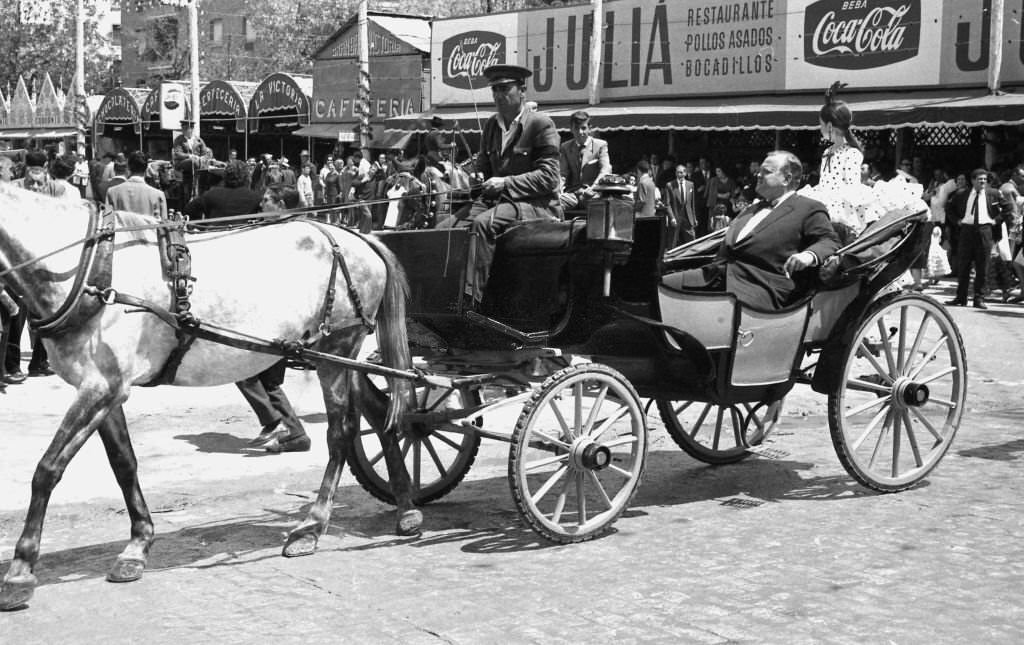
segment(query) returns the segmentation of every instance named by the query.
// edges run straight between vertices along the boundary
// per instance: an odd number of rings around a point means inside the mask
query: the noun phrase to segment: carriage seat
[[[559,255],[571,253],[575,249],[585,244],[586,236],[586,219],[576,219],[567,221],[556,221],[538,220],[521,223],[509,229],[497,239],[501,254],[512,257],[519,257],[539,255]]]
[[[806,298],[779,311],[763,311],[740,303],[732,293],[724,292],[686,291],[659,284],[658,291],[661,322],[693,337],[708,350],[731,350],[730,383],[735,386],[755,386],[776,384],[788,381],[799,357],[810,313],[811,298]],[[671,348],[682,349],[667,333],[664,338]]]

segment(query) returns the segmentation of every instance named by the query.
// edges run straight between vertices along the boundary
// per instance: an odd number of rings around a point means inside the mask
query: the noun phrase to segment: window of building
[[[245,50],[250,51],[255,49],[256,33],[251,21],[247,18],[243,16],[243,22],[244,46]]]
[[[213,43],[220,44],[223,42],[224,33],[223,32],[223,19],[215,19],[210,21],[210,39]]]

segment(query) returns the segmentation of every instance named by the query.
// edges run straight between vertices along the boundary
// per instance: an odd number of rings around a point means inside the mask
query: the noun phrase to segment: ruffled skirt
[[[803,186],[797,193],[822,202],[826,207],[832,221],[848,228],[854,235],[858,235],[868,225],[892,210],[907,209],[914,211],[926,210],[928,206],[921,198],[923,188],[922,184],[910,183],[899,178],[889,181],[878,180],[873,186],[862,184],[848,184],[833,190],[826,190],[820,187]]]

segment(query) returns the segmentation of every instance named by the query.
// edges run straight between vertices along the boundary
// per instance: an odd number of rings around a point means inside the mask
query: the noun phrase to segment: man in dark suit
[[[666,185],[664,199],[665,203],[670,215],[670,236],[666,243],[669,248],[692,241],[696,238],[696,227],[697,223],[695,205],[695,191],[693,183],[687,178],[685,165],[678,165],[675,170],[675,178]]]
[[[704,268],[678,272],[665,277],[663,282],[672,287],[724,290],[735,294],[739,301],[762,310],[777,310],[785,307],[804,295],[804,291],[794,280],[795,274],[807,268],[818,266],[839,248],[839,242],[824,205],[819,202],[795,193],[802,176],[802,166],[796,155],[783,151],[770,152],[761,165],[757,191],[761,198],[732,221],[715,260]]]
[[[497,237],[517,223],[534,220],[559,220],[562,214],[558,197],[559,175],[559,136],[551,118],[527,107],[525,103],[525,79],[533,73],[525,67],[501,64],[488,67],[484,70],[497,110],[484,125],[476,168],[484,178],[481,189],[481,200],[474,203],[469,212],[471,239],[467,270],[467,292],[472,294],[474,302],[480,302],[488,279]]]
[[[233,216],[254,213],[260,209],[262,195],[248,187],[248,169],[244,162],[236,160],[226,164],[223,185],[214,187],[188,203],[182,211],[193,220]]]
[[[966,306],[972,266],[975,270],[973,307],[987,309],[983,299],[986,286],[986,277],[989,259],[993,246],[1001,237],[1001,224],[1004,213],[1009,213],[1011,208],[999,191],[988,184],[988,171],[979,167],[971,173],[972,189],[957,192],[948,201],[946,207],[946,221],[958,223],[958,249],[956,270],[958,283],[956,297],[945,304],[959,306]]]
[[[563,208],[570,209],[581,207],[584,201],[594,196],[592,188],[601,177],[612,172],[607,142],[590,135],[589,113],[582,111],[576,111],[570,117],[571,139],[561,144],[559,151],[559,165],[564,184],[560,199]]]

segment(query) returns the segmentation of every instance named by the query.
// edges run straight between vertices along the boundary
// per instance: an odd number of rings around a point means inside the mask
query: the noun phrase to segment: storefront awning
[[[235,130],[239,133],[245,133],[249,102],[258,83],[234,81],[214,80],[202,87],[199,94],[201,120],[233,120]]]
[[[402,130],[414,133],[427,132],[431,129],[430,122],[432,117],[438,116],[446,121],[445,129],[450,129],[457,120],[463,132],[481,132],[484,123],[495,112],[492,104],[485,105],[481,105],[478,109],[463,107],[454,108],[440,107],[427,112],[410,114],[389,118],[385,122],[385,127],[390,130]]]
[[[29,129],[0,131],[0,139],[28,139],[32,138],[39,139],[57,139],[76,135],[77,131],[72,128],[55,129],[51,128],[45,129]]]
[[[582,108],[590,114],[592,127],[602,131],[665,130],[814,130],[818,128],[818,111],[823,101],[819,95],[789,95],[785,96],[694,98],[666,101],[644,101],[605,103],[594,106],[581,105],[540,109],[553,118],[559,129],[568,129],[569,115]],[[984,89],[951,89],[940,91],[866,93],[844,95],[854,114],[854,128],[863,130],[929,126],[988,126],[1024,124],[1024,95],[1007,93],[991,95]],[[489,107],[479,110],[440,108],[432,111],[388,119],[388,127],[416,132],[427,131],[431,116],[438,115],[450,123],[457,119],[464,131],[479,131],[478,117],[481,123],[494,111]]]
[[[383,135],[379,138],[375,138],[371,143],[370,147],[375,149],[386,150],[396,150],[405,149],[413,135],[413,132],[398,130],[384,130]]]
[[[300,125],[308,125],[310,118],[310,105],[312,93],[312,77],[303,75],[275,73],[265,78],[255,89],[249,104],[249,126],[252,133],[260,130],[261,119],[275,119],[282,117],[293,119]]]
[[[16,131],[0,131],[0,139],[25,139],[31,136],[28,131],[22,130]]]
[[[351,142],[356,141],[356,135],[355,130],[356,124],[352,123],[340,123],[336,124],[316,123],[298,129],[292,132],[293,135],[298,136],[314,138],[329,139],[334,141]]]

